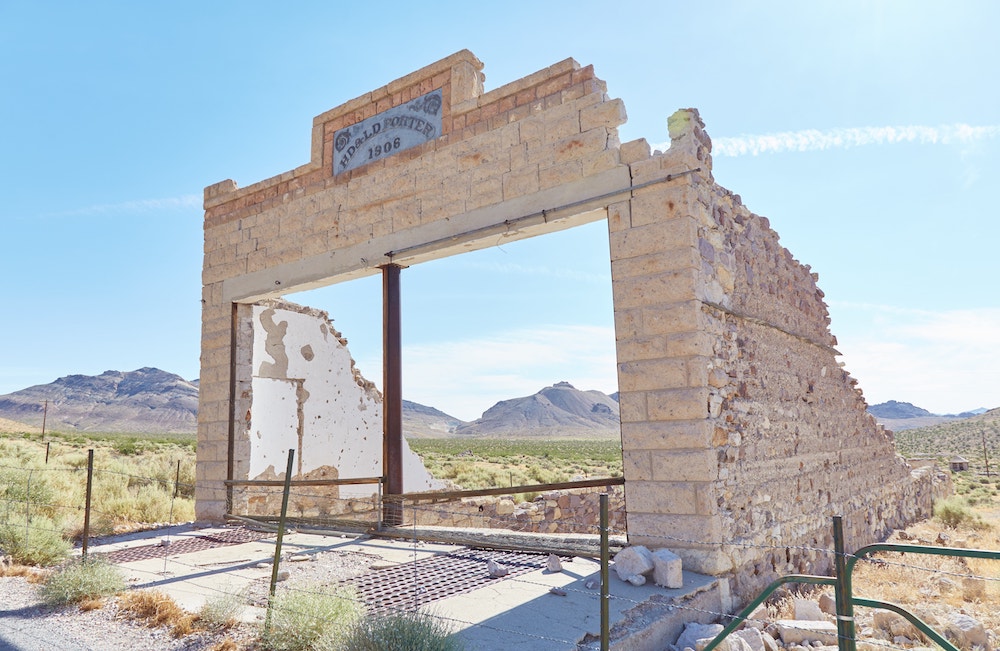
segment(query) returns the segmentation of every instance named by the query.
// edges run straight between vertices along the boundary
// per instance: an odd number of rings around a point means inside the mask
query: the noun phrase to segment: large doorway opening
[[[515,241],[499,237],[487,248],[413,265],[400,270],[403,424],[406,447],[421,455],[435,478],[447,482],[447,488],[494,488],[585,479],[600,475],[621,476],[621,443],[617,399],[616,359],[607,222],[601,220],[562,231]],[[364,379],[383,391],[383,281],[380,274],[286,296],[286,300],[326,312],[338,334],[346,341],[352,363]]]

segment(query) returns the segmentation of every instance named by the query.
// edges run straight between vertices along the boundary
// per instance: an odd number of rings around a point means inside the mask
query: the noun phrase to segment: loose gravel
[[[242,649],[253,649],[260,627],[260,622],[243,624],[225,631],[204,631],[175,639],[167,627],[152,628],[128,618],[120,612],[116,599],[107,599],[103,608],[83,612],[76,606],[53,608],[44,605],[38,593],[38,586],[29,582],[25,577],[0,577],[0,651],[107,651],[113,649],[142,649],[146,651],[210,651],[219,647],[227,637]],[[285,560],[280,567],[289,573],[278,585],[278,591],[315,589],[325,586],[336,586],[341,580],[366,573],[379,557],[358,553],[324,552],[300,560]],[[247,595],[248,605],[266,608],[269,588],[269,578],[253,582]]]

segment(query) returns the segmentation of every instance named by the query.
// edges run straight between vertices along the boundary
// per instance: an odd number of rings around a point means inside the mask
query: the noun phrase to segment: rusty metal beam
[[[385,488],[387,496],[403,494],[402,377],[400,272],[402,267],[395,264],[382,266],[383,278],[383,470],[385,477]],[[402,509],[398,501],[388,500],[383,507],[383,521],[391,527],[402,523]]]

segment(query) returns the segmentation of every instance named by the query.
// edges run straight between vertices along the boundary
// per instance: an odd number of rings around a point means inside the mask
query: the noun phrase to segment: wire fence
[[[595,522],[589,509],[549,511],[559,499],[545,492],[528,501],[514,503],[514,510],[482,510],[461,502],[412,501],[399,504],[404,522],[393,533],[407,541],[412,559],[388,567],[355,569],[325,588],[293,577],[263,592],[260,580],[254,597],[220,582],[190,588],[204,599],[240,597],[271,613],[275,594],[287,597],[270,617],[310,616],[308,609],[297,610],[298,598],[323,597],[350,601],[359,612],[386,614],[420,612],[465,637],[478,635],[504,641],[502,648],[534,645],[538,648],[608,649],[610,634],[585,623],[571,631],[550,628],[530,630],[503,617],[481,617],[469,611],[446,610],[447,599],[483,587],[522,589],[538,598],[567,599],[574,610],[589,613],[591,623],[606,605],[620,613],[648,603],[648,594],[634,590],[623,581],[601,579],[601,537],[620,546],[628,535],[622,519]],[[166,463],[148,477],[91,459],[87,464],[82,458],[67,465],[24,466],[0,465],[0,549],[7,551],[49,545],[54,538],[75,540],[84,548],[88,537],[121,532],[129,522],[152,528],[192,520],[195,483],[179,462]],[[915,562],[905,554],[891,551],[872,557],[837,552],[832,546],[766,544],[745,540],[708,539],[643,534],[648,547],[752,550],[754,555],[780,558],[807,557],[833,568],[839,559],[856,561],[865,581],[877,581],[878,573],[887,573],[897,583],[905,573],[914,586],[943,586],[950,582],[971,603],[1000,604],[1000,560],[983,559],[975,562],[936,557]],[[339,488],[274,480],[283,486],[239,485],[240,499],[268,515],[243,514],[247,524],[270,529],[266,539],[277,536],[272,568],[289,568],[289,553],[282,554],[279,539],[291,529],[341,536],[344,531],[369,532],[378,530],[386,503],[377,485],[369,495],[341,496]],[[583,546],[571,552],[585,559],[581,576],[553,583],[547,554],[518,550],[523,541],[515,539],[505,557],[494,537],[483,550],[471,543],[470,551],[427,552],[421,528],[443,519],[499,531],[536,534],[552,528],[574,532]],[[179,545],[165,548],[163,568],[130,567],[131,572],[148,575],[148,586],[162,583],[168,562],[173,575],[206,573],[205,566],[186,558]],[[682,619],[731,623],[738,618],[724,608],[706,608],[684,599],[672,599],[664,610]],[[774,605],[744,620],[765,627],[773,624],[777,611]],[[865,636],[868,645],[898,650],[907,647],[876,631],[881,637]],[[326,550],[319,562],[336,564],[357,552]],[[484,575],[491,560],[508,570],[500,576]],[[455,585],[440,587],[441,577],[447,570]],[[579,489],[599,496],[610,491]],[[285,511],[275,524],[276,507]],[[231,496],[232,486],[218,488]],[[530,509],[537,502],[547,508]]]

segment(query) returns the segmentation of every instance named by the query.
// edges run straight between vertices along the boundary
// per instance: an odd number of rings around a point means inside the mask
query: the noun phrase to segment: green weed
[[[87,557],[74,559],[48,577],[41,589],[41,596],[46,605],[57,606],[80,602],[86,599],[96,599],[117,594],[125,589],[124,576],[117,567],[100,557]]]
[[[335,589],[315,588],[310,590],[282,591],[272,601],[269,619],[270,625],[261,635],[262,648],[274,651],[334,651],[340,648],[340,640],[362,616],[364,609],[354,590],[345,588]]]
[[[370,616],[360,621],[351,631],[344,642],[343,651],[462,651],[466,646],[457,638],[452,636],[448,626],[430,614],[419,612],[408,612],[383,616]]]

